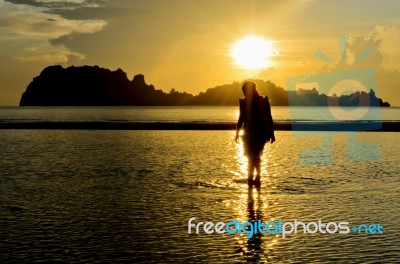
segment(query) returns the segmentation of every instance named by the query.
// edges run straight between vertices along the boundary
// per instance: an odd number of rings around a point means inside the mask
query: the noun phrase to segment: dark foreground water
[[[246,160],[243,156],[241,146],[233,142],[234,131],[84,131],[44,130],[1,130],[0,135],[0,263],[66,262],[115,263],[302,263],[397,263],[400,258],[400,155],[400,133],[357,133],[359,142],[374,144],[380,152],[380,159],[369,161],[371,152],[359,151],[354,162],[350,160],[354,134],[338,133],[307,133],[299,135],[288,132],[277,132],[277,142],[266,148],[264,153],[262,186],[260,190],[250,189],[240,180],[246,176]],[[264,222],[283,220],[336,222],[347,221],[350,227],[363,223],[384,225],[383,234],[358,234],[352,231],[348,234],[293,234],[285,238],[280,235],[256,235],[249,239],[243,234],[188,234],[188,219],[196,216],[196,221],[228,222],[237,219],[242,222],[260,219]],[[332,166],[303,166],[304,161],[320,162],[318,158],[305,155],[299,164],[299,153],[306,148],[318,148],[321,144],[321,136],[332,136]]]

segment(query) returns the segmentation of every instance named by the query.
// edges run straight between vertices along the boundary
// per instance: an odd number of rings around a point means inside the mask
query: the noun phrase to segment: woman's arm
[[[238,142],[239,137],[239,133],[242,126],[244,122],[244,110],[243,108],[244,104],[243,100],[239,99],[240,112],[238,120],[236,127],[236,132],[235,141]]]
[[[274,128],[273,120],[271,112],[271,109],[268,96],[265,97],[266,107],[266,112],[269,130],[270,130],[269,133],[271,137],[271,144],[275,141]]]

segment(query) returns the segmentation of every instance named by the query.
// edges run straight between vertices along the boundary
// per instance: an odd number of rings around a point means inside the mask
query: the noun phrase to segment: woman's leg
[[[260,186],[260,182],[261,168],[261,158],[260,158],[263,152],[265,142],[264,142],[260,144],[258,150],[258,154],[254,161],[254,165],[256,170],[256,177],[254,181],[254,183],[256,186]]]
[[[254,181],[253,182],[256,187],[260,187],[261,183],[260,178],[260,170],[261,170],[260,166],[261,162],[260,158],[258,158],[254,160],[255,170],[256,168],[256,173],[257,173]]]
[[[256,171],[256,179],[260,180],[261,165],[261,161],[260,157],[256,158],[255,157],[253,164],[254,162],[254,166]]]
[[[254,161],[252,157],[250,155],[248,158],[248,180],[249,184],[252,184],[253,179],[254,167]]]

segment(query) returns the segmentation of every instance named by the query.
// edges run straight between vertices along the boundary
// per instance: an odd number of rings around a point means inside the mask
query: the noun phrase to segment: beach
[[[383,264],[400,263],[400,28],[400,1],[318,1],[308,0],[286,1],[215,1],[209,0],[165,1],[91,0],[0,0],[0,42],[1,48],[0,95],[0,264],[49,263],[105,263],[222,264],[257,263],[302,264],[314,263]]]
[[[2,151],[0,184],[2,229],[0,241],[1,263],[46,261],[99,263],[103,262],[192,263],[246,263],[250,262],[269,263],[307,263],[316,262],[377,263],[383,261],[394,264],[398,260],[399,228],[399,146],[395,144],[400,138],[400,134],[389,132],[355,133],[361,143],[375,144],[380,154],[379,158],[370,161],[367,151],[356,157],[360,160],[348,160],[348,151],[350,132],[304,132],[276,131],[276,143],[265,147],[262,164],[262,186],[259,191],[250,188],[241,180],[246,177],[246,164],[241,145],[234,142],[234,131],[128,130],[0,130],[0,147]],[[297,233],[284,238],[279,235],[257,235],[247,240],[244,234],[188,234],[188,220],[193,217],[198,221],[248,221],[261,218],[264,222],[281,220],[288,221],[348,221],[350,226],[365,223],[380,223],[384,228],[384,234],[349,233],[345,234]],[[321,147],[321,138],[332,138],[332,164],[328,166],[306,166],[300,162],[299,154],[306,149]]]

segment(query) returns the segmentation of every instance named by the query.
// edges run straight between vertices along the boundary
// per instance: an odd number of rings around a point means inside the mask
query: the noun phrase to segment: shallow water
[[[1,158],[0,163],[0,263],[15,263],[47,261],[104,263],[138,262],[159,263],[253,263],[396,263],[400,257],[400,182],[399,133],[358,133],[360,142],[375,144],[380,153],[380,159],[373,161],[351,161],[347,159],[348,133],[295,134],[278,130],[276,143],[266,146],[262,163],[263,176],[261,190],[250,189],[241,181],[246,175],[246,160],[243,156],[241,145],[233,141],[234,131],[121,131],[1,130],[0,135]],[[187,234],[188,220],[195,216],[197,221],[227,222],[237,219],[241,221],[260,219],[264,222],[281,220],[288,221],[349,221],[350,226],[363,223],[379,223],[384,226],[384,235],[355,234],[351,230],[349,234],[293,234],[286,238],[276,235],[257,235],[247,240],[244,234]],[[332,166],[303,166],[299,159],[299,153],[306,148],[316,148],[321,145],[321,135],[332,136]],[[361,160],[369,156],[358,155]],[[316,158],[306,157],[315,162]]]

